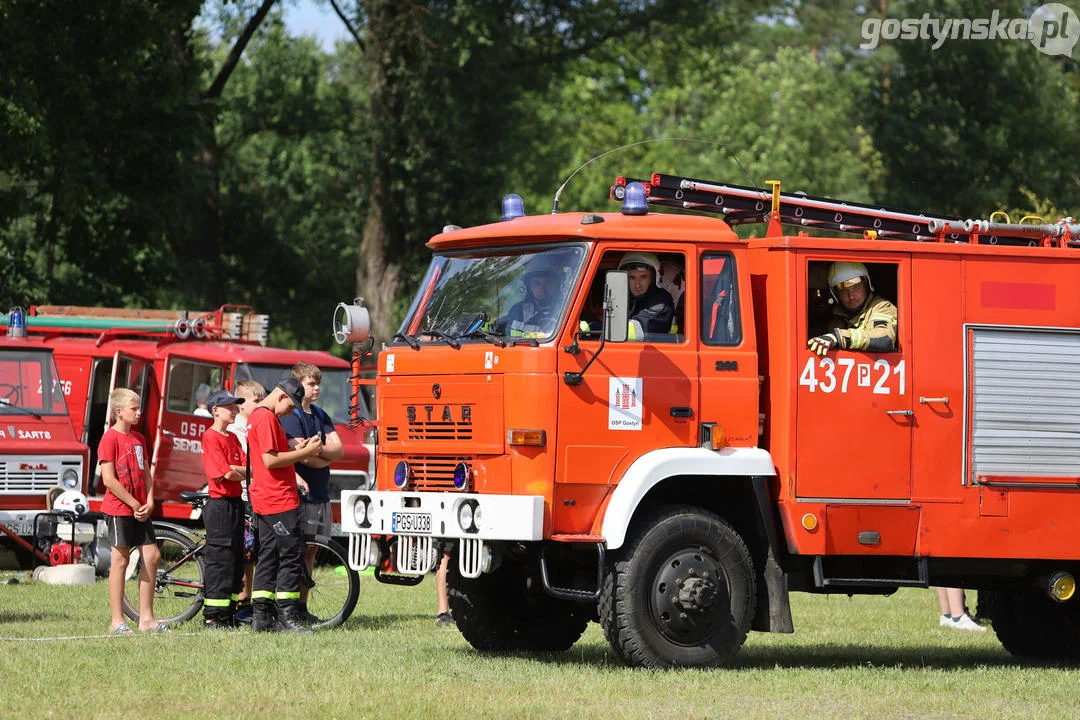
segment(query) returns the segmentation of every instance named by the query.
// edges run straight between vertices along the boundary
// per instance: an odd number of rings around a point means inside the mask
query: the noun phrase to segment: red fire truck
[[[618,181],[611,192],[625,203],[621,213],[572,213],[525,217],[511,197],[503,222],[466,229],[449,228],[429,241],[435,255],[396,341],[379,356],[379,490],[343,493],[343,520],[354,568],[391,561],[401,573],[420,575],[433,569],[441,547],[452,547],[451,606],[462,635],[480,651],[568,649],[597,616],[615,652],[629,664],[657,667],[718,665],[730,661],[751,631],[793,632],[788,591],[890,594],[900,587],[954,586],[975,588],[1001,642],[1015,655],[1080,658],[1080,601],[1073,598],[1080,555],[1080,363],[1080,226],[1067,222],[1033,225],[930,217],[874,206],[655,174],[647,182]],[[820,357],[807,347],[830,313],[825,276],[832,262],[864,263],[875,292],[898,307],[897,346],[886,353],[833,349]],[[664,270],[660,282],[680,295],[671,333],[628,327],[628,273],[616,271],[625,253],[651,253]],[[768,224],[762,237],[741,239],[732,225]],[[529,277],[541,268],[549,274],[546,302]],[[536,314],[522,330],[506,320]],[[658,205],[692,212],[656,212]]]
[[[46,562],[50,549],[49,544],[34,546],[35,522],[38,515],[53,508],[54,501],[65,493],[76,500],[72,508],[85,501],[88,448],[75,438],[64,397],[71,386],[59,378],[51,349],[39,338],[25,336],[25,312],[16,307],[8,317],[16,318],[6,334],[0,337],[0,531],[3,544],[14,551],[22,564],[31,565],[35,550],[41,552],[40,561]],[[68,548],[67,562],[72,558],[75,548]],[[51,541],[51,531],[42,540]],[[87,560],[93,562],[88,552]]]
[[[319,404],[334,420],[345,447],[345,456],[331,468],[331,487],[333,498],[342,490],[366,488],[372,475],[371,450],[366,444],[363,431],[348,428],[350,363],[325,352],[289,350],[267,347],[268,318],[245,306],[224,306],[212,312],[145,310],[63,306],[31,306],[26,325],[33,341],[53,354],[76,436],[90,448],[90,506],[97,511],[103,491],[97,471],[96,447],[107,426],[108,398],[114,387],[129,387],[141,395],[143,412],[138,430],[146,437],[152,457],[152,472],[159,515],[170,518],[190,518],[191,506],[179,500],[180,491],[204,489],[206,482],[201,460],[201,435],[213,423],[208,413],[197,404],[216,389],[233,389],[240,380],[253,379],[269,389],[289,375],[292,365],[300,361],[312,362],[324,372]],[[361,394],[357,413],[367,417],[366,399]]]

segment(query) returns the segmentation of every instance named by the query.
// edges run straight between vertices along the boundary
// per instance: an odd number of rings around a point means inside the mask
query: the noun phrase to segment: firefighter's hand
[[[841,343],[839,334],[834,331],[809,339],[807,347],[821,357],[825,355],[831,350],[841,348]]]

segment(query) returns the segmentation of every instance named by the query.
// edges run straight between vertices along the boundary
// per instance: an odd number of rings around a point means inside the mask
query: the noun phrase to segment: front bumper
[[[485,495],[468,493],[359,491],[346,491],[341,494],[341,528],[349,537],[349,560],[352,568],[360,571],[380,561],[371,536],[398,536],[396,569],[403,574],[420,575],[430,572],[439,560],[435,540],[455,539],[459,541],[459,567],[464,577],[477,577],[491,562],[489,543],[493,541],[538,541],[543,539],[544,521],[544,498],[540,496]],[[464,504],[472,505],[474,522],[463,528],[459,518]],[[357,503],[364,503],[364,511],[358,512]]]

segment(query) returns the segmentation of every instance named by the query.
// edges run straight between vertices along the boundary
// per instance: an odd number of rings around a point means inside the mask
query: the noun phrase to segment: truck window
[[[703,256],[701,268],[701,329],[703,342],[708,345],[739,345],[742,339],[740,308],[735,261],[731,253],[707,253]]]
[[[834,264],[832,260],[808,261],[807,282],[807,332],[805,340],[819,336],[837,327],[848,327],[850,314],[845,312],[836,293],[829,287],[830,269]],[[839,261],[849,270],[851,265],[861,263],[868,271],[870,283],[870,303],[878,299],[885,299],[897,307],[898,267],[897,263],[873,263],[845,259]]]
[[[67,411],[64,399],[64,386],[57,376],[52,356],[49,352],[16,350],[0,352],[0,414],[31,414],[66,415]]]
[[[222,388],[223,369],[219,366],[178,359],[170,359],[168,374],[167,409],[171,412],[206,416],[210,414],[205,409],[205,403],[211,393]],[[198,407],[201,400],[203,407]]]
[[[626,271],[631,279],[631,296],[629,310],[631,325],[628,342],[677,343],[685,340],[684,312],[685,268],[685,256],[680,253],[659,253],[648,251],[606,251],[603,256],[597,270],[590,283],[588,296],[577,322],[581,339],[600,340],[602,328],[604,280],[607,271],[621,269]],[[633,281],[635,277],[642,279],[652,277],[651,284],[639,284],[636,296]]]

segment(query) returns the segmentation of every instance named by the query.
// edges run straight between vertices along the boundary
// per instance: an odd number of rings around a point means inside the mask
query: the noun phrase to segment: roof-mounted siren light
[[[648,214],[647,194],[644,185],[639,182],[631,182],[626,186],[621,211],[623,215],[643,215]]]
[[[337,343],[342,344],[350,343],[355,344],[364,342],[370,336],[370,316],[367,308],[363,306],[363,298],[354,298],[353,304],[339,303],[333,313],[332,322],[333,334]]]
[[[190,321],[186,318],[178,318],[174,325],[173,331],[177,339],[183,340],[188,338],[191,334],[192,328]]]
[[[207,336],[207,323],[205,318],[200,317],[194,319],[191,323],[191,333],[194,338],[199,339],[205,339]]]
[[[509,193],[502,200],[502,213],[499,221],[508,221],[525,215],[523,200],[521,196],[515,193]]]
[[[9,310],[7,335],[10,337],[25,337],[27,330],[27,316],[26,311],[21,307],[17,306]]]

